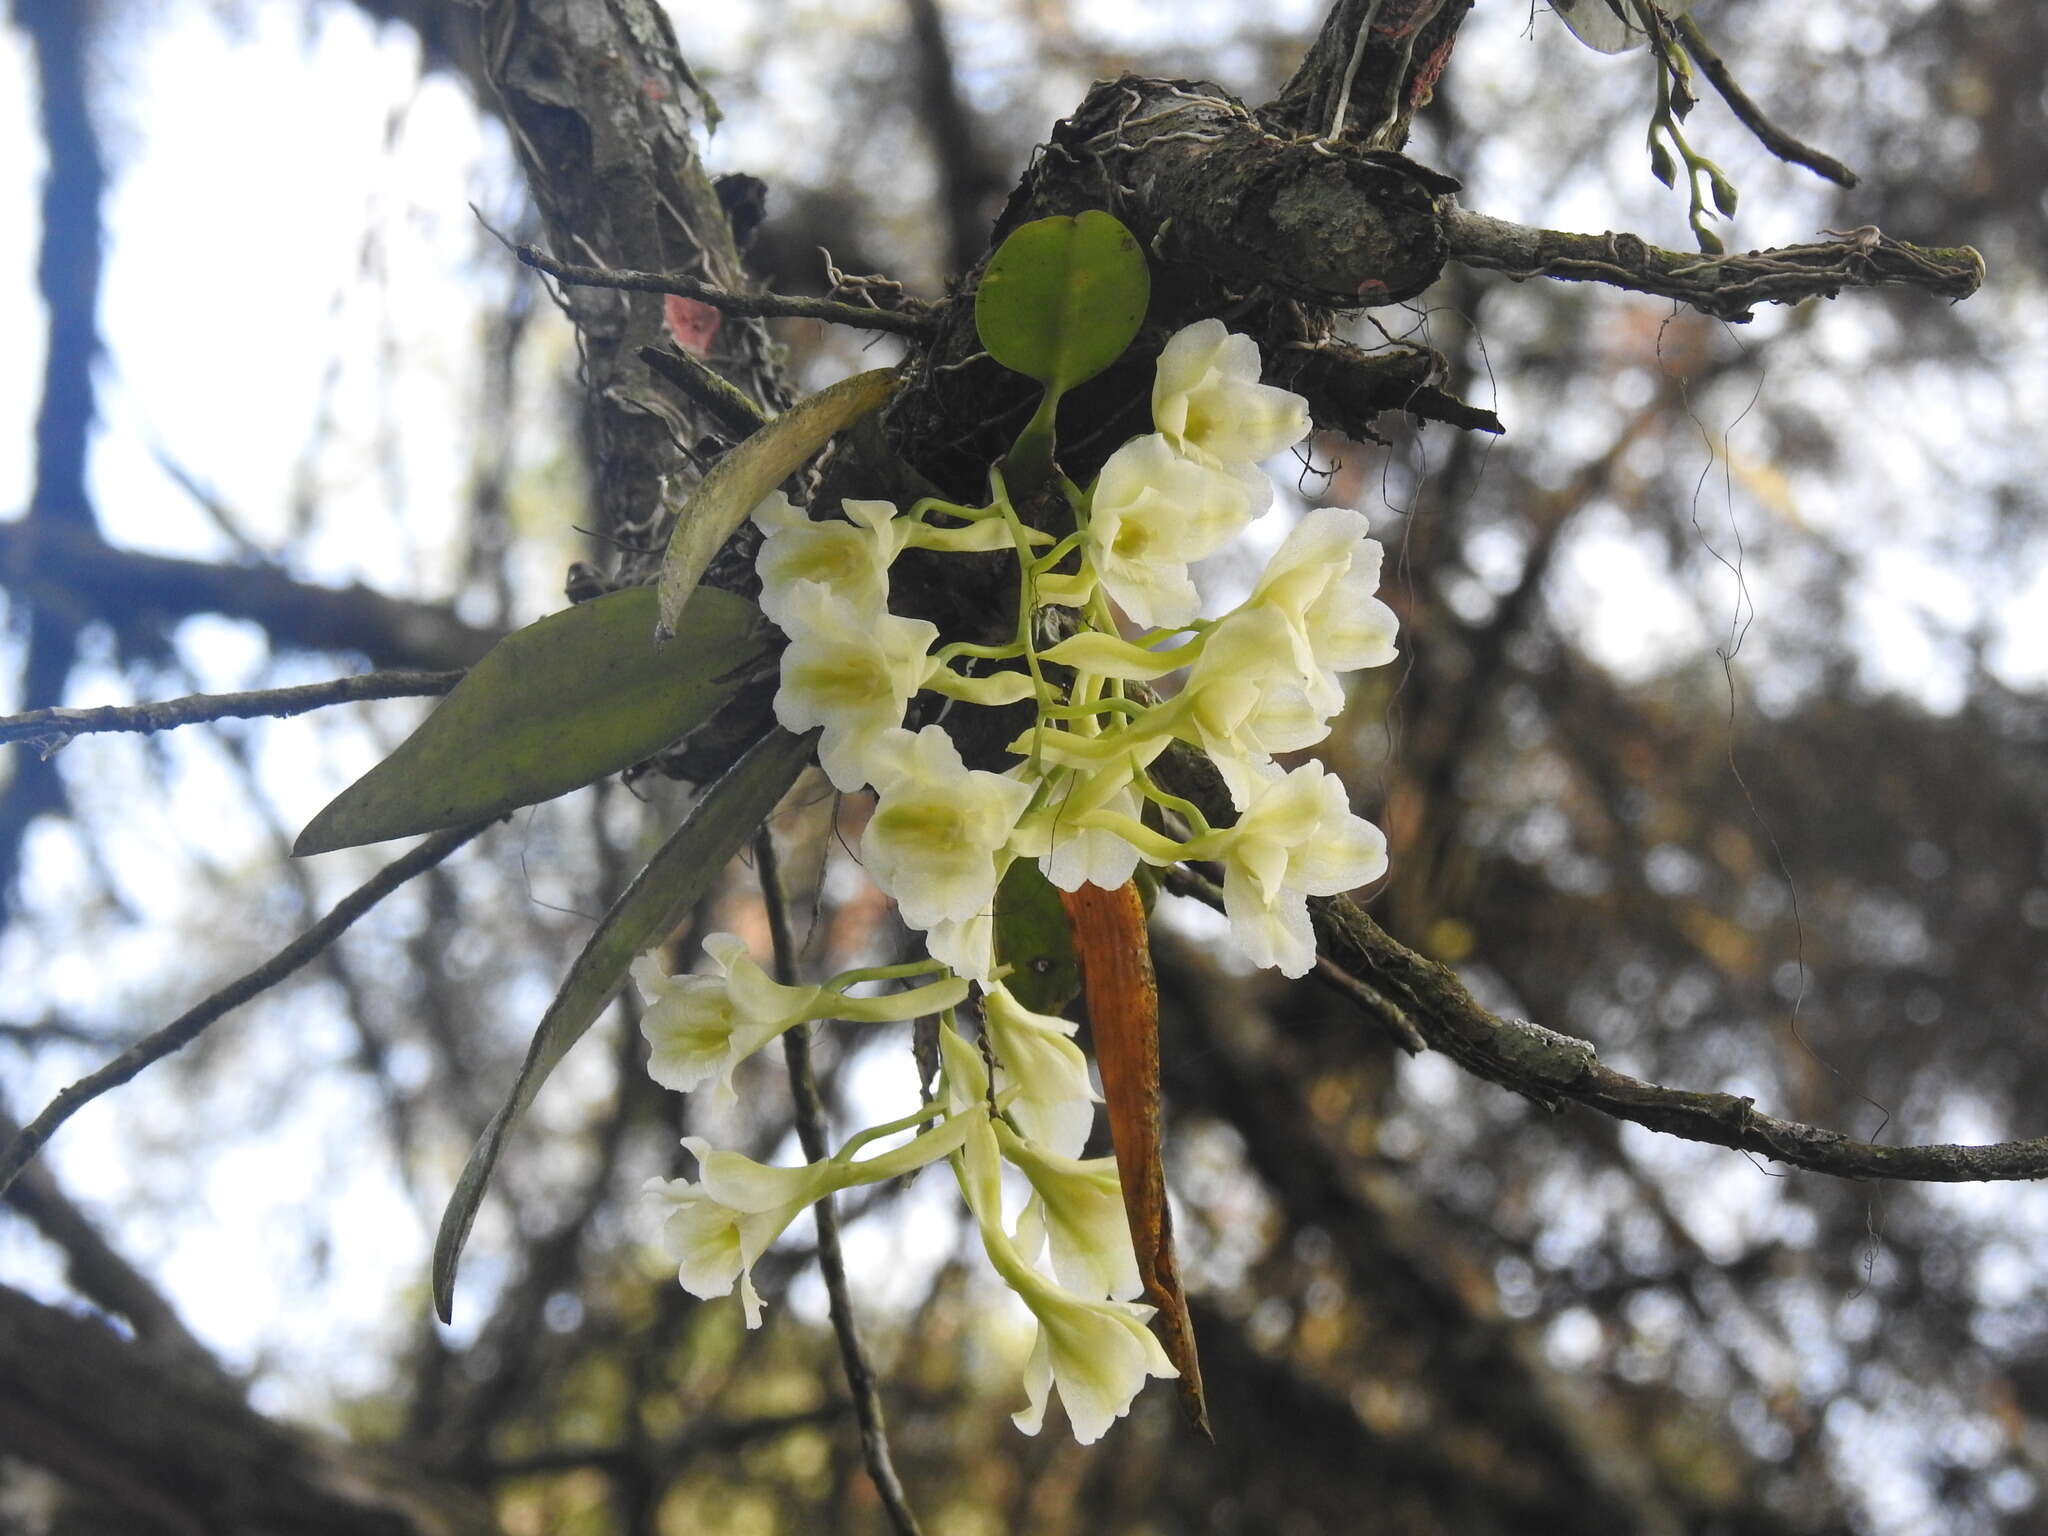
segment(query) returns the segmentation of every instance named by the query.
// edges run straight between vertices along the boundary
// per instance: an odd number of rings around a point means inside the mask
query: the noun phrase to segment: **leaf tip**
[[[324,810],[306,825],[294,842],[290,851],[293,858],[300,858],[333,851],[342,845],[333,840],[329,816]]]

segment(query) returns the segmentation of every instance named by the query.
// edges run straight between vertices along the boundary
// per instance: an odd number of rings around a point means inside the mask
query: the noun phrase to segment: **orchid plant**
[[[924,941],[927,959],[796,988],[771,981],[728,933],[705,941],[715,973],[673,979],[646,957],[634,966],[656,1080],[729,1097],[734,1066],[790,1027],[819,1018],[871,1023],[938,1016],[941,1080],[930,1098],[900,1120],[861,1131],[831,1158],[799,1168],[767,1168],[691,1137],[698,1177],[650,1184],[682,1285],[702,1298],[741,1293],[749,1327],[762,1316],[751,1265],[805,1205],[832,1192],[950,1161],[993,1268],[1038,1320],[1018,1426],[1035,1433],[1056,1390],[1078,1441],[1095,1441],[1151,1378],[1177,1374],[1147,1322],[1114,1158],[1083,1158],[1098,1102],[1071,1021],[1029,1008],[1008,986],[995,917],[998,890],[1017,861],[1030,861],[1059,890],[1124,886],[1140,864],[1219,863],[1229,927],[1248,960],[1294,978],[1315,963],[1307,900],[1372,882],[1387,866],[1382,833],[1351,812],[1343,783],[1314,761],[1283,769],[1274,756],[1314,747],[1344,703],[1341,674],[1393,660],[1396,618],[1377,595],[1382,553],[1359,512],[1325,507],[1306,516],[1278,547],[1247,599],[1226,614],[1206,618],[1189,567],[1237,538],[1273,499],[1261,462],[1299,443],[1311,426],[1304,399],[1265,383],[1256,342],[1206,318],[1173,334],[1159,356],[1151,390],[1152,431],[1122,444],[1085,488],[1059,474],[1052,425],[1059,394],[1124,351],[1144,310],[1143,256],[1118,225],[1115,260],[1068,276],[1063,303],[1112,303],[1137,262],[1138,290],[1124,322],[1067,325],[1064,351],[1030,324],[1046,282],[997,253],[977,317],[992,356],[1046,384],[1046,403],[989,478],[985,503],[844,501],[840,518],[814,518],[777,491],[758,504],[760,608],[786,635],[773,711],[791,732],[818,731],[817,760],[837,790],[876,796],[859,848],[865,870]],[[943,644],[934,625],[890,612],[891,567],[905,549],[1012,554],[1018,595],[1015,637],[1003,645]],[[970,767],[939,723],[911,724],[929,694],[972,708],[1034,705],[1006,772]],[[1204,751],[1222,773],[1238,817],[1222,828],[1156,782],[1150,767],[1177,740]],[[1026,524],[1019,502],[1050,485],[1064,500],[1071,524],[1059,534]],[[1006,1223],[1001,1168],[1008,1163],[1030,1195]],[[917,985],[884,996],[852,995],[857,984],[901,979]],[[856,1159],[870,1142],[916,1130],[893,1151]],[[1079,220],[1084,241],[1115,222],[1099,213]],[[969,1007],[980,1022],[978,1043],[962,1034]]]

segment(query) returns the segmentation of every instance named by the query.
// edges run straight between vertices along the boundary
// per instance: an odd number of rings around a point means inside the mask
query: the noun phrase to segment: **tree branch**
[[[688,297],[726,313],[757,318],[788,317],[810,319],[921,338],[932,334],[934,323],[924,315],[867,308],[826,299],[768,294],[739,294],[680,273],[653,273],[564,263],[531,244],[513,247],[519,262],[569,285]]]
[[[600,270],[689,269],[715,289],[735,293],[746,284],[728,212],[697,155],[692,124],[716,121],[716,109],[682,57],[668,12],[654,0],[482,0],[482,25],[487,71],[552,249],[581,256]],[[564,307],[578,331],[598,529],[624,551],[618,585],[644,581],[658,564],[674,509],[664,487],[688,485],[698,472],[689,448],[702,431],[640,359],[639,349],[668,341],[660,297],[578,288],[569,290]],[[743,318],[720,327],[705,361],[770,412],[790,401],[772,340],[758,320]]]
[[[735,1419],[707,1420],[666,1441],[642,1447],[627,1445],[563,1446],[481,1462],[474,1469],[481,1477],[496,1481],[563,1473],[592,1468],[617,1476],[642,1465],[654,1465],[671,1474],[698,1455],[733,1453],[753,1444],[800,1429],[833,1422],[847,1412],[845,1403],[831,1402],[807,1409]]]
[[[1364,910],[1345,897],[1311,899],[1310,906],[1326,955],[1359,980],[1395,995],[1429,1046],[1451,1056],[1472,1073],[1554,1109],[1568,1101],[1684,1139],[1756,1153],[1795,1167],[1845,1178],[1924,1182],[2016,1181],[2048,1177],[2048,1137],[1975,1146],[1948,1144],[1889,1146],[1858,1141],[1842,1133],[1761,1113],[1750,1096],[1674,1089],[1635,1078],[1601,1064],[1592,1043],[1525,1020],[1496,1018],[1476,1002],[1449,968],[1413,952],[1387,935]]]
[[[97,1070],[67,1086],[0,1154],[0,1195],[4,1195],[28,1163],[61,1125],[93,1099],[128,1081],[156,1061],[190,1043],[219,1018],[273,986],[320,954],[361,916],[404,882],[440,863],[492,824],[486,822],[434,834],[337,903],[327,915],[265,962],[224,987],[164,1027],[147,1036]]]
[[[462,670],[434,671],[399,670],[364,674],[319,683],[223,694],[200,694],[127,706],[40,709],[0,718],[0,743],[28,741],[38,744],[46,758],[78,735],[105,732],[151,733],[181,726],[228,718],[284,718],[336,704],[398,697],[446,695],[465,674]]]
[[[1687,54],[1695,61],[1739,121],[1745,125],[1762,145],[1783,161],[1811,169],[1818,175],[1847,189],[1859,184],[1858,176],[1842,163],[1802,142],[1769,120],[1754,100],[1741,88],[1724,60],[1713,48],[1690,14],[1666,19],[1675,30]]]
[[[1568,1102],[1688,1140],[1761,1154],[1794,1167],[1844,1178],[1918,1182],[2015,1181],[2048,1178],[2048,1136],[1976,1146],[1949,1144],[1890,1146],[1858,1141],[1840,1132],[1762,1114],[1749,1096],[1678,1089],[1644,1081],[1601,1064],[1593,1043],[1526,1020],[1498,1018],[1475,1001],[1451,969],[1400,945],[1349,897],[1310,898],[1320,959],[1333,963],[1366,990],[1356,1001],[1384,1028],[1404,1019],[1430,1048],[1443,1052],[1477,1077],[1510,1089],[1553,1111]],[[1235,820],[1231,805],[1205,756],[1188,749],[1163,754],[1153,770],[1164,787],[1193,801],[1220,827]],[[1181,870],[1172,876],[1174,889],[1217,905],[1214,886]]]
[[[738,441],[764,425],[767,417],[751,399],[696,358],[678,349],[642,346],[637,354],[641,361],[707,411]]]
[[[131,636],[140,628],[208,612],[261,624],[273,645],[285,648],[362,653],[378,666],[442,669],[473,664],[501,636],[464,623],[443,605],[395,599],[358,583],[342,589],[299,581],[271,565],[224,565],[116,549],[87,530],[35,526],[24,520],[0,523],[0,583],[34,603],[51,602]]]
[[[1870,226],[1829,242],[1720,256],[1673,252],[1654,247],[1629,234],[1590,235],[1524,227],[1446,204],[1443,219],[1451,260],[1521,280],[1533,277],[1596,282],[1680,300],[1709,315],[1734,322],[1747,322],[1756,303],[1792,304],[1808,298],[1833,297],[1844,288],[1913,287],[1958,301],[1972,295],[1985,279],[1984,259],[1973,247],[1929,248],[1894,240]]]
[[[79,1317],[0,1287],[0,1441],[10,1454],[46,1468],[79,1495],[61,1529],[119,1530],[126,1536],[487,1536],[500,1530],[487,1499],[397,1454],[358,1447],[271,1421],[250,1408],[231,1384],[172,1365],[120,1338],[99,1320]]]
[[[4,1200],[65,1255],[67,1284],[95,1305],[125,1318],[139,1340],[168,1359],[226,1386],[232,1383],[210,1351],[187,1329],[181,1317],[154,1285],[108,1242],[95,1223],[72,1202],[46,1167],[29,1167],[7,1192]],[[21,1130],[5,1107],[0,1105],[0,1134],[11,1138]]]
[[[948,276],[960,276],[973,268],[986,249],[989,220],[984,205],[1002,187],[1001,181],[992,175],[975,130],[974,118],[962,98],[952,50],[938,0],[906,0],[917,86],[908,94],[935,159],[939,185],[938,204],[945,223]]]
[[[875,1375],[856,1330],[846,1279],[833,1198],[829,1193],[814,1205],[820,1270],[828,1292],[829,1309],[859,1427],[864,1463],[897,1536],[919,1536],[919,1527],[893,1465]],[[806,1158],[816,1163],[828,1156],[820,1097],[809,1053],[810,1025],[798,1024],[782,1037],[795,1107],[795,1125]],[[771,932],[777,980],[786,986],[797,983],[796,949],[789,922],[771,831],[764,825],[754,840],[756,867]]]

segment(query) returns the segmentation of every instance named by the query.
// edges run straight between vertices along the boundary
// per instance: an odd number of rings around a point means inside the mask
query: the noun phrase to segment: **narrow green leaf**
[[[760,502],[826,444],[833,435],[883,405],[898,386],[899,376],[892,370],[874,370],[845,379],[805,399],[752,434],[717,461],[681,509],[667,547],[659,583],[658,641],[680,634],[681,619],[711,559]]]
[[[1149,270],[1144,252],[1131,232],[1110,214],[1091,210],[1076,216],[1054,216],[1022,225],[1008,236],[988,264],[976,296],[976,326],[983,345],[999,364],[1042,382],[1055,397],[1106,368],[1128,347],[1141,325],[1149,298]]]
[[[1058,1014],[1081,990],[1080,966],[1070,921],[1059,890],[1047,880],[1035,859],[1019,858],[1012,863],[998,888],[995,904],[995,945],[998,962],[1014,968],[1004,983],[1020,1003],[1036,1012]]]
[[[444,1322],[451,1319],[453,1288],[460,1256],[512,1121],[529,1106],[548,1075],[616,995],[634,958],[660,942],[692,909],[797,778],[811,756],[813,739],[776,728],[750,748],[700,799],[685,820],[601,919],[540,1023],[508,1099],[488,1123],[457,1182],[437,1233],[431,1271],[435,1309]]]
[[[687,645],[656,647],[648,638],[656,613],[656,593],[645,587],[613,592],[537,621],[495,645],[404,744],[321,811],[300,835],[293,852],[307,855],[480,821],[568,792],[649,757],[704,720],[769,663],[774,633],[750,602],[716,591],[691,610]]]

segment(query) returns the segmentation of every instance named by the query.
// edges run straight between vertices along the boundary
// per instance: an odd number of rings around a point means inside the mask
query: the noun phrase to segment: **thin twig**
[[[1844,1178],[1926,1182],[2018,1181],[2048,1178],[2048,1137],[1975,1146],[1951,1144],[1887,1145],[1854,1140],[1843,1133],[1762,1113],[1749,1096],[1682,1090],[1636,1078],[1601,1063],[1593,1043],[1525,1020],[1499,1018],[1480,1006],[1450,969],[1398,944],[1348,898],[1313,898],[1310,903],[1324,953],[1353,976],[1398,998],[1428,1043],[1475,1074],[1553,1108],[1570,1101],[1684,1139],[1753,1152],[1794,1167]]]
[[[190,1043],[220,1017],[270,988],[319,955],[362,915],[407,880],[441,863],[492,823],[485,822],[434,834],[337,903],[328,914],[270,958],[91,1073],[64,1088],[39,1115],[9,1143],[0,1158],[0,1195],[4,1195],[24,1168],[61,1125],[93,1099],[130,1080],[154,1062]]]
[[[681,273],[651,273],[564,263],[529,243],[513,246],[517,260],[566,284],[681,296],[693,299],[727,313],[751,317],[797,317],[920,338],[932,335],[936,323],[926,316],[874,309],[817,298],[768,294],[737,294]]]
[[[1318,956],[1317,978],[1354,1001],[1386,1033],[1394,1044],[1408,1054],[1417,1054],[1427,1048],[1422,1036],[1400,1008],[1377,989],[1350,974],[1328,958]],[[1162,882],[1174,893],[1191,897],[1219,912],[1226,911],[1222,890],[1198,872],[1181,864],[1162,871]]]
[[[875,1375],[858,1336],[846,1281],[838,1223],[830,1194],[815,1204],[820,1270],[827,1289],[831,1316],[859,1428],[865,1465],[897,1536],[919,1536],[919,1527],[892,1462]],[[809,1025],[799,1025],[784,1033],[783,1040],[795,1109],[795,1126],[806,1157],[815,1163],[827,1156],[821,1100],[809,1052]],[[754,840],[756,868],[770,928],[777,979],[786,986],[797,983],[796,952],[771,832],[764,825]]]
[[[46,708],[0,718],[0,743],[28,740],[43,743],[46,755],[78,735],[102,732],[152,733],[170,728],[226,718],[282,718],[341,703],[401,697],[444,695],[466,674],[460,669],[444,671],[388,670],[291,687],[221,694],[199,694],[133,705],[86,708]]]
[[[710,1420],[669,1440],[642,1447],[630,1445],[563,1446],[477,1463],[465,1468],[493,1481],[565,1473],[590,1468],[615,1474],[635,1472],[650,1464],[671,1473],[696,1456],[735,1451],[757,1442],[800,1429],[831,1422],[846,1412],[845,1403],[832,1402],[788,1413],[729,1420]]]
[[[768,417],[745,393],[694,357],[680,351],[644,346],[637,350],[640,360],[712,414],[736,438],[743,439],[764,424]]]
[[[1669,19],[1686,51],[1728,105],[1733,113],[1769,151],[1785,162],[1804,166],[1823,178],[1849,189],[1858,185],[1859,178],[1852,170],[1823,152],[1810,147],[1770,121],[1736,81],[1724,60],[1712,47],[1694,19],[1687,14]]]

